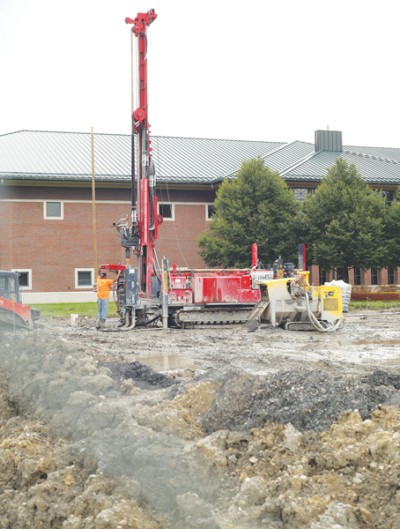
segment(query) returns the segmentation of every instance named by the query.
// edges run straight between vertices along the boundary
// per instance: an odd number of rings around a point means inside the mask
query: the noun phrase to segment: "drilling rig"
[[[120,319],[119,330],[125,331],[163,319],[163,327],[171,326],[182,328],[189,325],[208,324],[243,323],[249,319],[261,321],[267,317],[273,319],[274,325],[281,325],[288,321],[306,323],[306,310],[309,320],[311,311],[316,319],[329,313],[329,307],[322,314],[318,300],[325,293],[314,290],[308,283],[309,272],[305,271],[305,250],[302,244],[303,256],[297,271],[292,263],[284,263],[280,258],[265,270],[260,268],[257,253],[257,245],[253,244],[251,269],[197,269],[182,271],[175,265],[170,269],[165,258],[160,265],[154,245],[158,237],[158,228],[163,222],[163,218],[158,214],[156,190],[156,170],[152,154],[149,118],[147,66],[147,29],[158,18],[153,8],[146,13],[139,13],[135,19],[126,18],[125,22],[131,25],[132,83],[131,144],[131,208],[130,223],[126,217],[119,220],[115,226],[119,233],[120,243],[125,250],[126,265],[101,265],[102,269],[121,270],[115,291],[117,309]],[[328,318],[332,328],[341,313],[341,292],[337,287],[329,293],[330,306],[335,308],[334,314]],[[282,311],[276,296],[277,292],[286,299]],[[268,303],[268,284],[275,297]],[[271,288],[271,284],[278,280],[279,288]],[[136,266],[131,265],[131,256],[136,257]],[[135,93],[138,106],[134,109]],[[333,303],[332,295],[337,302]]]

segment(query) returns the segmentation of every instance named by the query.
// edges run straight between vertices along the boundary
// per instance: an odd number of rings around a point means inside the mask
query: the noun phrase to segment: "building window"
[[[319,283],[320,285],[324,285],[327,280],[327,272],[319,268]]]
[[[171,221],[175,220],[174,217],[174,204],[169,203],[159,203],[158,206],[158,213],[162,216],[164,220],[171,220]]]
[[[337,280],[343,280],[343,281],[348,283],[348,270],[345,268],[341,269],[337,269]]]
[[[361,285],[362,283],[362,279],[361,268],[358,268],[354,267],[354,285]]]
[[[293,190],[296,200],[300,201],[304,201],[306,198],[308,193],[309,194],[313,194],[315,193],[315,189],[311,188],[293,188]]]
[[[378,277],[378,270],[374,269],[371,268],[371,285],[377,285],[379,284]]]
[[[46,219],[50,219],[63,220],[64,213],[63,209],[63,203],[61,202],[44,202],[44,218]]]
[[[75,270],[75,289],[87,289],[93,287],[94,275],[94,270],[91,268],[80,268]]]
[[[19,279],[19,285],[21,290],[32,290],[32,269],[13,269],[10,271],[18,273]]]
[[[386,199],[386,204],[391,205],[396,199],[396,192],[392,190],[382,190],[381,193]]]
[[[395,282],[395,272],[393,268],[388,267],[387,269],[388,279],[388,284],[394,284]]]
[[[206,220],[212,220],[212,218],[215,212],[215,208],[214,204],[207,204],[206,207]]]

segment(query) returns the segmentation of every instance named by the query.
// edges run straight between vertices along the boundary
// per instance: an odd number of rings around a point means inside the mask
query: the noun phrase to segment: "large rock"
[[[297,453],[300,447],[302,439],[302,434],[298,431],[294,427],[290,422],[286,428],[284,434],[284,441],[283,448],[285,448],[294,454]]]

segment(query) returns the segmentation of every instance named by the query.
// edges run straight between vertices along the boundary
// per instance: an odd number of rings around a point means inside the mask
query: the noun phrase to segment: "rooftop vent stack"
[[[320,130],[316,130],[315,133],[315,152],[323,151],[338,152],[343,152],[342,133],[341,131]]]

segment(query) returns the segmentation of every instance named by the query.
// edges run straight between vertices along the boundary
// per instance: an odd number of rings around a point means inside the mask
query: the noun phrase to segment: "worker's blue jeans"
[[[102,299],[98,298],[97,300],[98,308],[98,318],[106,320],[107,313],[108,309],[109,300],[107,299]]]

